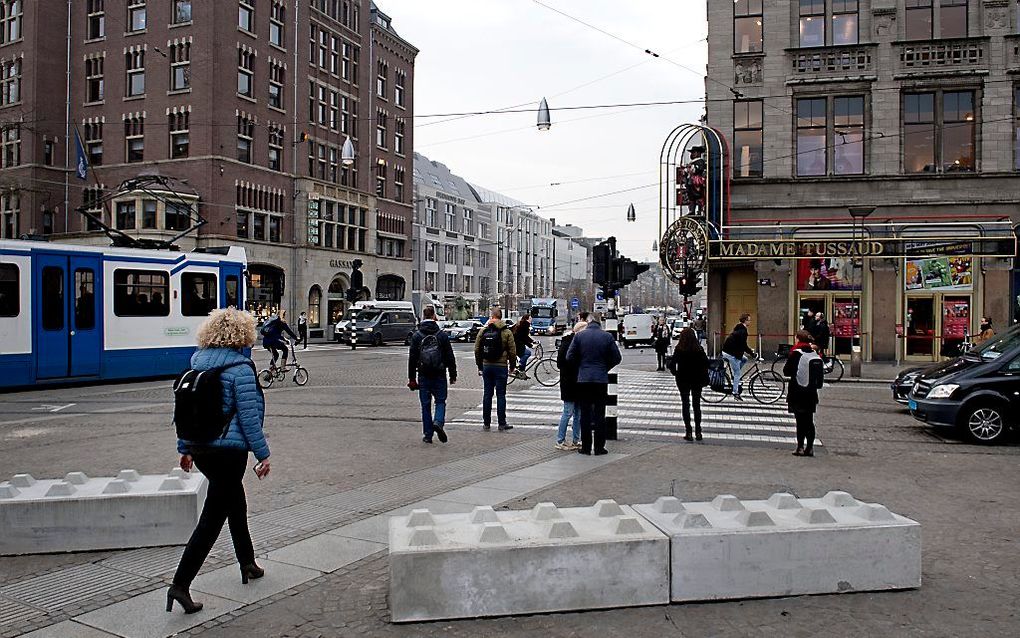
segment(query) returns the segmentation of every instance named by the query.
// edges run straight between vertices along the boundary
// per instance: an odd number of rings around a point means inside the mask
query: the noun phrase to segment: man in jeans
[[[752,316],[748,313],[744,313],[739,317],[739,322],[725,340],[722,347],[722,356],[728,363],[732,373],[734,398],[741,400],[740,376],[742,368],[747,361],[745,354],[756,357],[756,353],[748,347],[748,332],[747,327],[750,323]]]
[[[412,391],[418,389],[422,410],[423,432],[423,443],[432,444],[433,432],[443,444],[449,440],[444,429],[445,415],[448,392],[446,377],[448,373],[450,384],[455,384],[457,377],[456,361],[452,347],[448,337],[439,327],[435,319],[435,309],[427,305],[423,310],[423,319],[418,329],[411,338],[408,363],[408,386]],[[435,414],[432,413],[432,399],[435,399]]]
[[[513,335],[502,320],[502,311],[498,308],[493,308],[490,312],[490,319],[479,333],[474,347],[475,359],[480,374],[483,378],[483,430],[490,430],[492,399],[494,391],[497,398],[497,410],[498,430],[505,431],[513,429],[506,421],[506,387],[508,374],[514,372],[518,360]]]
[[[581,427],[581,446],[578,452],[585,455],[601,455],[609,453],[605,447],[606,434],[605,425],[605,415],[608,392],[609,370],[621,363],[621,355],[612,334],[603,330],[600,323],[591,320],[585,328],[574,336],[566,354],[566,361],[577,367],[577,394]]]

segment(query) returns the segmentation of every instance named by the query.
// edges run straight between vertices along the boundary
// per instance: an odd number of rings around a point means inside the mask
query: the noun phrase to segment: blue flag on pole
[[[75,129],[75,139],[77,160],[76,165],[76,176],[82,180],[87,180],[87,176],[89,165],[88,158],[78,131],[79,130]]]

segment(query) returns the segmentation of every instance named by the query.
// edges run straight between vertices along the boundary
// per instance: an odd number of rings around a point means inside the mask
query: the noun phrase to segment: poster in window
[[[798,290],[802,291],[851,290],[860,290],[861,272],[861,262],[848,258],[827,258],[824,259],[798,260]]]
[[[905,266],[905,290],[970,290],[973,284],[972,263],[972,258],[968,256],[952,256],[913,260],[907,260]]]
[[[833,319],[831,325],[831,332],[834,337],[853,337],[858,320],[858,303],[852,301],[835,301],[833,305]]]
[[[943,303],[943,337],[947,339],[960,339],[964,338],[968,330],[970,323],[970,304],[968,300],[945,300]]]

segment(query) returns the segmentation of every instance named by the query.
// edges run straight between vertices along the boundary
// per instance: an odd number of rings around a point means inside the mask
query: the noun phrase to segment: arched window
[[[405,283],[403,278],[393,275],[386,275],[379,277],[376,287],[376,298],[381,301],[399,301],[404,299],[405,291]]]
[[[310,328],[317,328],[321,327],[320,322],[320,315],[322,296],[321,288],[317,285],[315,285],[310,288],[308,299],[308,322]]]

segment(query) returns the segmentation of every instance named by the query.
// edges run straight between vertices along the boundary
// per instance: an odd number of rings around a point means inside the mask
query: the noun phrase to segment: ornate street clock
[[[675,283],[680,283],[682,279],[686,279],[706,270],[708,261],[708,237],[703,223],[694,217],[684,216],[676,219],[667,229],[660,243],[660,262],[667,276]]]

